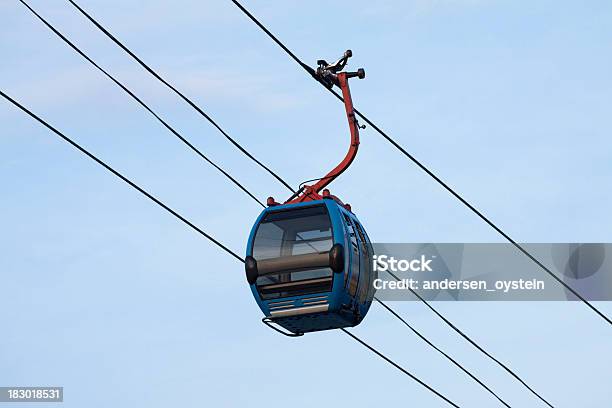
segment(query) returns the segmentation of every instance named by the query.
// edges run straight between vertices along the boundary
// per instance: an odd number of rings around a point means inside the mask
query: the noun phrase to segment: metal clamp
[[[318,67],[316,71],[316,78],[325,86],[330,89],[335,85],[340,86],[336,74],[343,70],[352,54],[352,50],[347,50],[340,59],[335,62],[330,64],[325,60],[318,60],[317,63]],[[365,78],[365,71],[363,68],[359,68],[356,72],[347,72],[346,75],[347,78],[357,77],[361,79]]]

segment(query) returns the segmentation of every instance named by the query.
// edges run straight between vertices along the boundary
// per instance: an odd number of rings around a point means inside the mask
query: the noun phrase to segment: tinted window
[[[366,301],[373,283],[371,254],[371,248],[366,238],[365,232],[359,223],[355,222],[355,225],[360,238],[361,260],[360,264],[361,272],[360,280],[361,286],[359,290],[359,302],[362,303]]]
[[[256,232],[253,245],[253,257],[257,260],[261,260],[289,256],[328,252],[333,244],[333,239],[331,221],[325,206],[314,206],[299,209],[274,212],[269,213],[261,222]],[[330,291],[332,282],[332,272],[330,268],[298,269],[294,271],[266,275],[258,277],[256,284],[262,298],[267,299],[321,292]]]
[[[317,206],[293,210],[289,210],[269,213],[261,222],[256,233],[253,246],[253,258],[258,259],[268,259],[276,257],[330,251],[333,242],[331,222],[325,206]]]
[[[349,250],[351,259],[350,262],[349,293],[352,296],[356,295],[359,278],[359,269],[360,265],[359,252],[359,248],[355,231],[351,218],[347,214],[343,213],[347,230],[349,236],[350,246]],[[349,271],[345,271],[345,285],[346,283],[347,275]]]

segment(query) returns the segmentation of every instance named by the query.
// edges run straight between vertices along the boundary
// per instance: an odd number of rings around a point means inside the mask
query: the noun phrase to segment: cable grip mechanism
[[[325,86],[330,89],[335,85],[340,86],[337,74],[344,69],[350,57],[352,57],[352,50],[346,50],[342,57],[335,62],[330,64],[325,60],[322,59],[317,61],[318,67],[315,74],[317,79]],[[360,79],[365,79],[365,71],[363,68],[359,68],[356,72],[345,72],[346,79],[356,77]]]

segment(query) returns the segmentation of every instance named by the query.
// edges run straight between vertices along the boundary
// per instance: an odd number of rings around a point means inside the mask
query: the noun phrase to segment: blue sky
[[[5,232],[0,235],[0,317],[4,325],[0,339],[0,385],[64,385],[66,407],[265,406],[445,406],[440,401],[339,332],[314,333],[295,340],[279,336],[260,323],[261,314],[251,296],[241,265],[6,103],[0,103],[0,224]],[[368,78],[351,84],[355,104],[520,242],[611,242],[612,158],[610,143],[612,92],[612,6],[609,2],[444,0],[318,2],[244,2],[307,63],[338,57],[348,47],[355,53],[350,68],[365,67]],[[293,184],[322,175],[344,155],[348,137],[342,105],[317,86],[228,1],[83,1],[79,3],[151,64],[212,114],[239,141]],[[129,98],[46,29],[17,1],[0,1],[0,87],[241,254],[259,207],[183,146]],[[610,328],[579,303],[444,303],[435,306],[558,406],[602,407],[610,405]],[[360,153],[351,168],[331,186],[333,193],[350,202],[375,242],[501,242],[500,238],[369,128],[362,132]],[[101,64],[119,77],[205,152],[261,197],[286,197],[283,187],[240,155],[213,128],[130,60],[63,0],[31,0],[32,5]],[[495,406],[493,399],[376,305],[355,332],[464,406]],[[488,382],[515,407],[541,406],[533,397],[454,334],[419,303],[394,304],[413,325]],[[597,305],[612,316],[612,305]]]

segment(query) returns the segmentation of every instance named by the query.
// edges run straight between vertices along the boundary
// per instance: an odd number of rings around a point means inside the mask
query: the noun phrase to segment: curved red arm
[[[347,169],[354,159],[357,153],[359,144],[359,127],[355,115],[346,71],[338,74],[337,73],[338,84],[341,88],[351,136],[351,141],[348,152],[342,161],[326,175],[315,184],[311,186],[305,186],[301,194],[286,203],[295,203],[321,199],[323,197],[318,193],[322,190]]]

